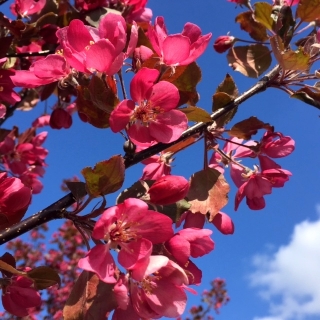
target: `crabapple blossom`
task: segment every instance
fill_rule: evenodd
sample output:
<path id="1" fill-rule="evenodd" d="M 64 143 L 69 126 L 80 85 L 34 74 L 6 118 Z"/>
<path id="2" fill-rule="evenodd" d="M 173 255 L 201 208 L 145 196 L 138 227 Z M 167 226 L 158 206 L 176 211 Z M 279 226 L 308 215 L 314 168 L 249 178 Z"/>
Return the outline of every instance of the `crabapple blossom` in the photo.
<path id="1" fill-rule="evenodd" d="M 166 81 L 156 82 L 161 72 L 155 69 L 141 68 L 133 78 L 130 84 L 130 92 L 133 100 L 122 100 L 112 112 L 110 116 L 110 126 L 113 132 L 118 132 L 124 129 L 127 129 L 128 134 L 133 143 L 140 144 L 152 143 L 154 141 L 168 143 L 177 139 L 187 127 L 188 120 L 185 114 L 179 110 L 175 110 L 179 101 L 179 93 L 177 88 L 172 84 Z M 135 106 L 135 100 L 139 104 Z"/>
<path id="2" fill-rule="evenodd" d="M 208 229 L 187 228 L 179 231 L 169 240 L 165 244 L 166 249 L 170 252 L 175 259 L 178 264 L 183 267 L 188 261 L 190 257 L 197 258 L 209 253 L 214 249 L 214 243 L 210 237 L 212 231 Z"/>
<path id="3" fill-rule="evenodd" d="M 120 249 L 118 256 L 118 260 L 121 265 L 127 269 L 131 270 L 140 260 L 144 260 L 150 256 L 152 249 L 152 244 L 161 243 L 167 240 L 173 235 L 172 224 L 172 220 L 168 217 L 156 211 L 148 210 L 147 204 L 139 199 L 130 198 L 121 203 L 104 211 L 94 228 L 92 235 L 94 239 L 103 239 L 107 244 L 99 244 L 89 251 L 86 257 L 79 260 L 79 267 L 86 270 L 95 272 L 101 280 L 110 283 L 116 282 L 114 277 L 115 265 L 112 257 L 110 253 L 110 249 Z"/>
<path id="4" fill-rule="evenodd" d="M 171 167 L 170 165 L 173 160 L 171 151 L 166 153 L 161 153 L 160 155 L 156 155 L 149 158 L 141 162 L 146 165 L 145 166 L 143 170 L 143 174 L 141 178 L 141 180 L 157 180 L 161 177 L 166 175 L 170 175 L 171 171 Z"/>
<path id="5" fill-rule="evenodd" d="M 33 286 L 33 281 L 23 276 L 12 276 L 14 277 L 7 279 L 11 282 L 9 284 L 2 287 L 2 303 L 5 310 L 18 317 L 23 317 L 28 316 L 28 309 L 33 307 L 37 307 L 41 306 L 41 297 L 39 293 Z"/>
<path id="6" fill-rule="evenodd" d="M 17 70 L 11 78 L 15 85 L 28 88 L 32 88 L 51 83 L 56 81 L 60 81 L 64 82 L 67 79 L 71 81 L 73 76 L 72 75 L 72 71 L 69 66 L 65 58 L 60 55 L 56 54 L 50 54 L 46 58 L 39 60 L 35 61 L 28 70 Z"/>
<path id="7" fill-rule="evenodd" d="M 38 13 L 42 10 L 46 3 L 46 0 L 15 0 L 15 1 L 10 7 L 11 12 L 15 15 L 21 15 L 22 17 L 34 14 L 34 13 Z"/>
<path id="8" fill-rule="evenodd" d="M 131 272 L 131 276 L 129 280 L 130 295 L 135 312 L 142 318 L 158 318 L 162 316 L 173 318 L 180 316 L 185 309 L 187 298 L 184 288 L 189 283 L 187 275 L 180 266 L 165 256 L 158 255 L 156 256 L 151 256 L 146 260 L 139 262 Z"/>
<path id="9" fill-rule="evenodd" d="M 137 43 L 137 25 L 133 24 L 131 30 L 131 35 L 128 48 L 126 53 L 123 52 L 127 42 L 126 23 L 123 17 L 117 14 L 110 13 L 101 19 L 98 29 L 93 27 L 87 26 L 80 20 L 76 19 L 72 20 L 69 26 L 59 29 L 56 34 L 59 39 L 62 51 L 61 52 L 72 67 L 81 72 L 89 73 L 96 70 L 111 75 L 115 74 L 122 66 L 124 59 L 132 53 Z"/>
<path id="10" fill-rule="evenodd" d="M 13 89 L 15 85 L 12 80 L 11 77 L 17 72 L 11 69 L 3 69 L 1 68 L 7 60 L 7 58 L 4 58 L 0 59 L 0 101 L 7 102 L 11 104 L 14 104 L 22 99 L 20 97 Z"/>
<path id="11" fill-rule="evenodd" d="M 272 187 L 283 187 L 285 182 L 289 180 L 289 178 L 292 174 L 287 170 L 281 169 L 281 167 L 269 158 L 265 156 L 258 156 L 261 164 L 261 173 L 255 165 L 255 169 L 247 172 L 242 171 L 238 171 L 238 174 L 240 174 L 244 182 L 240 185 L 235 198 L 235 210 L 237 210 L 240 203 L 245 196 L 246 198 L 246 202 L 250 209 L 255 210 L 259 210 L 265 208 L 265 201 L 263 196 L 267 194 L 271 194 Z"/>
<path id="12" fill-rule="evenodd" d="M 168 35 L 168 34 L 163 17 L 157 17 L 153 28 L 150 24 L 148 31 L 148 37 L 153 47 L 153 48 L 160 58 L 160 62 L 173 67 L 187 65 L 195 61 L 205 50 L 212 36 L 212 34 L 201 35 L 201 30 L 197 25 L 187 22 L 181 34 Z"/>
<path id="13" fill-rule="evenodd" d="M 22 183 L 20 179 L 12 177 L 7 177 L 7 172 L 2 172 L 0 175 L 0 189 L 1 193 L 0 204 L 0 210 L 1 214 L 0 217 L 0 221 L 1 229 L 8 227 L 16 223 L 21 220 L 25 213 L 30 203 L 31 199 L 31 189 L 27 187 Z"/>

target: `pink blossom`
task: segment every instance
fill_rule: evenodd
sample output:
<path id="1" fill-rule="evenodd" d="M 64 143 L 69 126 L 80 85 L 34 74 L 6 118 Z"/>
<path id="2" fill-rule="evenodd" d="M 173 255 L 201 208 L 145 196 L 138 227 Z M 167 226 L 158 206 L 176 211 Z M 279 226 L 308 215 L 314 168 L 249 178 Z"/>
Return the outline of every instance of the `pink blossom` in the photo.
<path id="1" fill-rule="evenodd" d="M 265 156 L 258 156 L 261 164 L 261 171 L 260 173 L 257 167 L 252 171 L 252 169 L 246 173 L 239 171 L 239 173 L 244 181 L 240 186 L 236 195 L 235 202 L 235 210 L 237 210 L 240 203 L 245 196 L 246 198 L 246 202 L 250 209 L 255 210 L 259 210 L 265 208 L 265 201 L 263 196 L 267 194 L 271 194 L 272 187 L 283 187 L 285 182 L 289 180 L 289 176 L 291 176 L 291 172 L 283 169 L 277 164 L 269 158 Z"/>
<path id="2" fill-rule="evenodd" d="M 115 74 L 122 66 L 124 59 L 132 53 L 136 45 L 138 37 L 137 26 L 134 22 L 131 29 L 131 36 L 126 54 L 123 51 L 127 43 L 126 24 L 124 18 L 116 14 L 110 13 L 101 19 L 98 29 L 85 25 L 81 20 L 75 19 L 71 21 L 69 26 L 62 28 L 57 31 L 57 36 L 61 44 L 62 52 L 68 63 L 78 71 L 88 73 L 96 70 L 111 75 Z"/>
<path id="3" fill-rule="evenodd" d="M 189 182 L 182 176 L 167 175 L 162 177 L 155 181 L 148 191 L 148 193 L 150 196 L 150 201 L 155 204 L 165 205 L 174 203 L 178 201 L 183 199 L 187 194 L 189 190 Z"/>
<path id="4" fill-rule="evenodd" d="M 267 131 L 261 140 L 260 145 L 260 151 L 261 153 L 273 158 L 277 158 L 284 157 L 289 155 L 294 151 L 295 147 L 295 141 L 289 136 L 284 136 L 282 133 L 278 132 Z"/>
<path id="5" fill-rule="evenodd" d="M 179 228 L 183 221 L 184 223 L 183 228 L 197 228 L 202 229 L 205 223 L 206 219 L 205 215 L 204 215 L 201 213 L 200 212 L 194 213 L 190 211 L 185 211 L 181 216 L 179 220 L 176 224 L 176 227 Z"/>
<path id="6" fill-rule="evenodd" d="M 170 151 L 165 153 L 161 153 L 161 155 L 156 155 L 149 158 L 141 162 L 146 165 L 145 166 L 143 170 L 143 174 L 141 178 L 141 180 L 157 180 L 161 177 L 166 175 L 170 175 L 171 171 L 171 162 L 173 161 L 172 156 L 173 155 Z"/>
<path id="7" fill-rule="evenodd" d="M 31 189 L 24 186 L 20 179 L 11 177 L 7 177 L 7 173 L 3 171 L 0 175 L 0 190 L 1 194 L 0 203 L 0 213 L 1 211 L 0 220 L 0 228 L 3 229 L 12 225 L 20 221 L 24 215 L 30 203 L 31 199 Z"/>
<path id="8" fill-rule="evenodd" d="M 182 268 L 178 265 L 164 256 L 150 256 L 148 260 L 139 262 L 131 272 L 130 285 L 130 294 L 133 307 L 137 314 L 142 318 L 157 318 L 164 317 L 175 318 L 181 315 L 184 311 L 186 305 L 187 297 L 184 288 L 188 283 L 188 279 L 186 274 Z"/>
<path id="9" fill-rule="evenodd" d="M 15 276 L 10 279 L 10 284 L 3 287 L 2 300 L 3 307 L 10 313 L 18 317 L 24 317 L 28 315 L 28 309 L 34 307 L 40 307 L 42 302 L 41 301 L 41 297 L 38 291 L 33 288 L 33 282 L 32 280 L 22 276 Z"/>
<path id="10" fill-rule="evenodd" d="M 39 117 L 35 120 L 32 123 L 32 127 L 38 128 L 46 126 L 48 126 L 50 121 L 50 115 L 48 114 L 44 114 L 46 115 L 43 115 Z"/>
<path id="11" fill-rule="evenodd" d="M 154 27 L 149 26 L 148 36 L 153 48 L 160 58 L 160 63 L 163 63 L 169 66 L 187 65 L 195 61 L 205 50 L 212 36 L 211 33 L 201 36 L 201 30 L 197 25 L 187 22 L 181 34 L 168 35 L 168 34 L 163 17 L 157 17 L 155 21 Z"/>
<path id="12" fill-rule="evenodd" d="M 15 3 L 10 6 L 11 12 L 15 15 L 20 15 L 24 17 L 25 16 L 31 15 L 35 13 L 39 13 L 42 10 L 46 3 L 46 0 L 15 0 Z"/>
<path id="13" fill-rule="evenodd" d="M 86 11 L 95 9 L 99 7 L 107 7 L 109 1 L 107 0 L 98 0 L 94 1 L 90 0 L 75 0 L 75 4 L 76 8 L 82 10 Z"/>
<path id="14" fill-rule="evenodd" d="M 152 244 L 160 243 L 165 241 L 173 235 L 172 224 L 172 220 L 168 217 L 162 214 L 148 209 L 147 204 L 139 199 L 129 198 L 122 203 L 110 208 L 105 211 L 95 225 L 92 235 L 94 239 L 103 239 L 107 245 L 98 245 L 91 249 L 86 258 L 79 260 L 79 267 L 96 273 L 102 281 L 110 283 L 112 279 L 114 271 L 114 262 L 109 250 L 114 248 L 119 249 L 118 260 L 121 265 L 127 269 L 132 269 L 141 260 L 143 260 L 150 256 L 152 249 Z"/>
<path id="15" fill-rule="evenodd" d="M 150 143 L 153 141 L 168 143 L 176 140 L 187 127 L 188 120 L 185 114 L 179 110 L 175 110 L 179 100 L 179 93 L 177 88 L 172 84 L 166 81 L 156 82 L 160 74 L 158 70 L 145 68 L 142 68 L 133 78 L 130 84 L 130 92 L 133 100 L 123 100 L 112 112 L 110 116 L 110 126 L 113 132 L 118 132 L 126 128 L 130 138 L 135 144 Z M 135 100 L 139 105 L 135 105 Z"/>
<path id="16" fill-rule="evenodd" d="M 166 249 L 169 251 L 176 260 L 178 264 L 182 266 L 186 265 L 190 257 L 197 258 L 209 253 L 214 249 L 214 243 L 210 237 L 212 231 L 208 229 L 187 228 L 179 231 L 169 240 L 165 244 Z"/>
<path id="17" fill-rule="evenodd" d="M 33 88 L 42 85 L 48 84 L 57 81 L 64 81 L 69 78 L 70 74 L 70 82 L 72 77 L 71 69 L 67 63 L 65 58 L 60 55 L 55 54 L 51 54 L 44 59 L 38 60 L 33 63 L 29 70 L 17 70 L 11 78 L 15 86 L 22 87 Z"/>
<path id="18" fill-rule="evenodd" d="M 3 58 L 1 59 L 0 60 L 0 101 L 8 102 L 10 104 L 14 104 L 22 99 L 20 97 L 13 89 L 15 85 L 11 79 L 13 75 L 17 72 L 11 69 L 3 69 L 1 68 L 5 62 L 6 62 L 7 58 Z"/>
<path id="19" fill-rule="evenodd" d="M 282 4 L 286 5 L 291 6 L 299 4 L 299 1 L 301 0 L 273 0 L 273 3 L 276 4 Z"/>
<path id="20" fill-rule="evenodd" d="M 2 104 L 0 104 L 0 119 L 3 119 L 5 117 L 6 113 L 6 106 Z"/>

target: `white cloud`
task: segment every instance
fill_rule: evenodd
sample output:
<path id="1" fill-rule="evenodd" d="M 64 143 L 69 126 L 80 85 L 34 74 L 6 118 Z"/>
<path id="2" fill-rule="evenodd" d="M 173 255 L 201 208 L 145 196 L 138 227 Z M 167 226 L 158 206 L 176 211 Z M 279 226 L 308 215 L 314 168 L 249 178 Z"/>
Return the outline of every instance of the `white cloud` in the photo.
<path id="1" fill-rule="evenodd" d="M 269 302 L 269 315 L 264 317 L 257 317 L 253 320 L 297 320 L 308 319 L 315 316 L 320 320 L 320 214 L 319 219 L 315 221 L 303 221 L 295 226 L 290 242 L 286 245 L 282 246 L 273 254 L 261 254 L 254 256 L 253 263 L 255 270 L 250 276 L 250 282 L 252 286 L 258 288 L 259 295 L 264 299 Z"/>

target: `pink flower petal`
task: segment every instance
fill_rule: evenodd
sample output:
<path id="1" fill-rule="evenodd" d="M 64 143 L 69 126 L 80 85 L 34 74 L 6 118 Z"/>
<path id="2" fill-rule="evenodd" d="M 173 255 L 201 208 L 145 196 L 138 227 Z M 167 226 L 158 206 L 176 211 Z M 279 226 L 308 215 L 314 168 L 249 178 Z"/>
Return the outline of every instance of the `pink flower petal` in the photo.
<path id="1" fill-rule="evenodd" d="M 110 123 L 110 127 L 113 132 L 118 132 L 124 129 L 129 122 L 131 116 L 134 112 L 135 107 L 135 103 L 131 100 L 123 100 L 111 113 L 109 121 Z"/>
<path id="2" fill-rule="evenodd" d="M 190 53 L 190 46 L 191 44 L 189 38 L 186 37 L 181 35 L 170 35 L 164 40 L 163 45 L 163 57 L 164 62 L 168 65 L 176 65 L 184 61 L 189 57 Z"/>
<path id="3" fill-rule="evenodd" d="M 114 276 L 115 270 L 115 264 L 112 255 L 110 254 L 108 246 L 102 244 L 98 244 L 89 251 L 86 257 L 79 260 L 78 264 L 79 268 L 96 273 L 99 279 L 107 283 L 116 283 L 116 280 Z"/>

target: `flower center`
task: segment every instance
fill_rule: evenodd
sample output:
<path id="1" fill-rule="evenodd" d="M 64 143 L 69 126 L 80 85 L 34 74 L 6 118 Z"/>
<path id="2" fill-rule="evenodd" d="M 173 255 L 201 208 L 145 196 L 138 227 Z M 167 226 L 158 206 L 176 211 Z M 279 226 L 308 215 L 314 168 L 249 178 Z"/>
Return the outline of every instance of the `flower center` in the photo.
<path id="1" fill-rule="evenodd" d="M 109 239 L 114 242 L 123 242 L 125 243 L 133 241 L 137 239 L 137 234 L 133 231 L 131 227 L 135 224 L 134 222 L 130 222 L 119 220 L 117 220 L 113 225 L 109 235 L 106 235 L 105 238 L 106 242 Z"/>
<path id="2" fill-rule="evenodd" d="M 136 107 L 135 111 L 132 117 L 132 120 L 141 121 L 141 122 L 144 126 L 148 126 L 150 122 L 155 121 L 159 113 L 163 113 L 164 111 L 158 106 L 153 106 L 151 102 L 149 101 L 144 101 L 146 102 L 141 102 L 141 105 Z"/>

